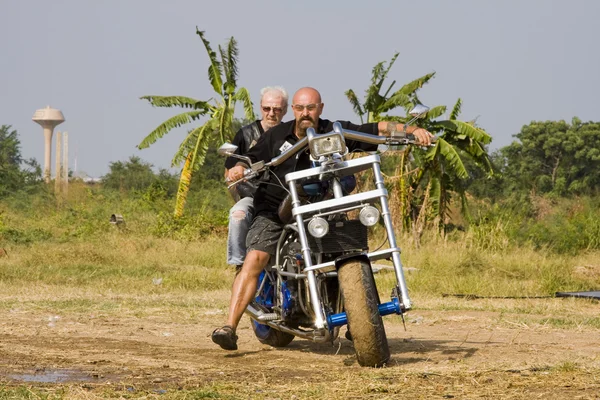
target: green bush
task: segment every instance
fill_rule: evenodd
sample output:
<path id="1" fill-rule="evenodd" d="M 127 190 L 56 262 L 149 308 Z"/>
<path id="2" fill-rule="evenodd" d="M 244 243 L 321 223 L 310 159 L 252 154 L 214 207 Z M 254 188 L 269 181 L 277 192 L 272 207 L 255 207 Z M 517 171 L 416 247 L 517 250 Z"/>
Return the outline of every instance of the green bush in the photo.
<path id="1" fill-rule="evenodd" d="M 477 248 L 493 250 L 504 250 L 512 246 L 521 246 L 530 244 L 539 249 L 546 249 L 559 253 L 576 253 L 582 251 L 600 249 L 600 199 L 592 197 L 585 197 L 570 199 L 560 198 L 553 194 L 549 194 L 542 197 L 530 196 L 526 203 L 521 200 L 517 202 L 509 200 L 479 209 L 479 215 L 469 227 L 468 236 L 472 245 Z"/>

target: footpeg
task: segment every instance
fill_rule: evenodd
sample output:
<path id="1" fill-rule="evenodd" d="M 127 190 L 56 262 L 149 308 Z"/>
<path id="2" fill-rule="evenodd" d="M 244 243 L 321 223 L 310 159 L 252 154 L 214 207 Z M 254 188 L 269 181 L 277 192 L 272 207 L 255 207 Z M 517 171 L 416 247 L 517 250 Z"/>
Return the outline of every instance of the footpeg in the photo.
<path id="1" fill-rule="evenodd" d="M 261 321 L 271 321 L 279 319 L 279 315 L 276 313 L 260 313 L 258 316 L 258 320 Z"/>

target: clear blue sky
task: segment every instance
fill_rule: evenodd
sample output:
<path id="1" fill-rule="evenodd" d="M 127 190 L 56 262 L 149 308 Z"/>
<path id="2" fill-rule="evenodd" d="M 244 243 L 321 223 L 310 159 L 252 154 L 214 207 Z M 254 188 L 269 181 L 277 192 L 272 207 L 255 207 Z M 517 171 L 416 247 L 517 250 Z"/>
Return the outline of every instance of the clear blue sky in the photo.
<path id="1" fill-rule="evenodd" d="M 388 61 L 396 50 L 401 54 L 389 76 L 400 85 L 434 70 L 437 76 L 419 94 L 424 104 L 452 106 L 458 97 L 463 98 L 462 120 L 474 119 L 493 136 L 492 150 L 508 145 L 523 126 L 534 120 L 600 120 L 598 94 L 600 87 L 600 23 L 600 2 L 593 0 L 529 0 L 313 1 L 261 1 L 137 0 L 117 1 L 43 0 L 21 1 L 0 0 L 0 124 L 10 125 L 19 132 L 23 156 L 43 162 L 43 129 L 30 120 L 35 110 L 49 105 L 61 109 L 67 119 L 56 130 L 69 131 L 70 168 L 77 150 L 78 169 L 96 177 L 107 173 L 109 162 L 124 161 L 134 154 L 157 167 L 169 167 L 171 159 L 187 130 L 174 130 L 147 150 L 137 150 L 135 146 L 160 123 L 180 110 L 158 109 L 139 99 L 143 95 L 182 95 L 207 100 L 213 95 L 207 79 L 208 57 L 194 29 L 204 30 L 214 49 L 233 35 L 240 45 L 239 84 L 249 88 L 256 106 L 261 86 L 282 84 L 291 93 L 303 86 L 313 86 L 321 91 L 325 105 L 324 118 L 358 121 L 343 93 L 350 87 L 361 96 L 368 85 L 372 67 L 379 61 Z"/>

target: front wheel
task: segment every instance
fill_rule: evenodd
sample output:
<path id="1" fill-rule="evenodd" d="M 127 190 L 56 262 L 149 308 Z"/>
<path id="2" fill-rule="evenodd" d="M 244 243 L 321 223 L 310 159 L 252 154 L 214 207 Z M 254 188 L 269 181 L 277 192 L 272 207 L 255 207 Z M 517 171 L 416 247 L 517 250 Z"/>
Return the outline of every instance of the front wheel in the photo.
<path id="1" fill-rule="evenodd" d="M 382 319 L 378 309 L 379 302 L 376 285 L 368 262 L 354 259 L 343 263 L 338 269 L 338 277 L 344 301 L 344 306 L 358 362 L 361 366 L 374 367 L 382 367 L 390 360 L 390 354 L 387 339 Z"/>

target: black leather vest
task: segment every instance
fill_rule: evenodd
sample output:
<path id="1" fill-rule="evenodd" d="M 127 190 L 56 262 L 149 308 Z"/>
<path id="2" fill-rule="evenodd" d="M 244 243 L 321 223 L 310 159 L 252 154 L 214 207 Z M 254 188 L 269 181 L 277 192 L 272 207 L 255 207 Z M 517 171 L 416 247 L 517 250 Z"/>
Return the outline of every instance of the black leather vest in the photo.
<path id="1" fill-rule="evenodd" d="M 241 128 L 243 137 L 245 143 L 246 151 L 253 147 L 257 142 L 261 135 L 258 125 L 259 122 L 255 122 L 244 126 Z M 236 187 L 237 192 L 240 198 L 253 197 L 258 187 L 252 182 L 240 182 Z"/>
<path id="2" fill-rule="evenodd" d="M 255 122 L 241 128 L 245 144 L 246 144 L 246 150 L 248 150 L 255 145 L 261 135 L 261 133 L 258 127 L 259 122 Z"/>

